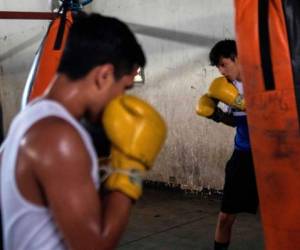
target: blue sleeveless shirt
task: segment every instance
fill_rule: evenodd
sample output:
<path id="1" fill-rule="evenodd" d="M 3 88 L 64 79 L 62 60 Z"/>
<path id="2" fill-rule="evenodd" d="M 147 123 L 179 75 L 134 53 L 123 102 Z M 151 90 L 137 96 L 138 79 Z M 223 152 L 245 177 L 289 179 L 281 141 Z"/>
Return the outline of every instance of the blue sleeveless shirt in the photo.
<path id="1" fill-rule="evenodd" d="M 250 150 L 250 141 L 248 128 L 247 119 L 246 113 L 242 111 L 234 109 L 235 108 L 228 107 L 228 111 L 233 114 L 235 120 L 236 126 L 236 132 L 234 141 L 234 145 L 235 149 L 239 150 L 246 151 Z M 233 83 L 238 90 L 241 95 L 243 95 L 243 87 L 241 82 L 237 81 L 233 81 Z"/>

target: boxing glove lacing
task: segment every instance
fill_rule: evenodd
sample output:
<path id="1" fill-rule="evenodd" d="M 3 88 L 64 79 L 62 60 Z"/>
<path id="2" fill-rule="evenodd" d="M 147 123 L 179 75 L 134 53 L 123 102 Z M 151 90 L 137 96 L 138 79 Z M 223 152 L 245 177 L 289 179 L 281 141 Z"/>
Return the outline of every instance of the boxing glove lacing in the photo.
<path id="1" fill-rule="evenodd" d="M 144 174 L 142 171 L 135 169 L 120 169 L 114 168 L 109 165 L 104 165 L 99 168 L 99 172 L 100 182 L 101 183 L 105 182 L 109 176 L 115 173 L 122 174 L 128 176 L 131 182 L 136 183 L 134 184 L 142 185 L 142 181 L 144 176 Z"/>

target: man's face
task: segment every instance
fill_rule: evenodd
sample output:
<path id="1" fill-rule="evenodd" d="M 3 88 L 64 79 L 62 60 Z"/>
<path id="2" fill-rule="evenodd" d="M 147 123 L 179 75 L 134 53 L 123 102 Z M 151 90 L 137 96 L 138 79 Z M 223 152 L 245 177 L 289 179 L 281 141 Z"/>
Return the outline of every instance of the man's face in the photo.
<path id="1" fill-rule="evenodd" d="M 111 86 L 111 96 L 110 100 L 111 100 L 119 95 L 124 94 L 126 90 L 130 89 L 132 88 L 134 83 L 133 82 L 134 78 L 137 74 L 137 72 L 138 68 L 134 68 L 134 70 L 129 74 L 127 74 L 123 76 L 119 79 L 114 82 Z"/>
<path id="2" fill-rule="evenodd" d="M 236 57 L 233 61 L 231 58 L 228 58 L 220 57 L 219 63 L 218 63 L 217 67 L 220 73 L 230 81 L 237 80 L 241 81 L 240 76 L 240 71 L 238 59 Z"/>
<path id="3" fill-rule="evenodd" d="M 111 73 L 111 77 L 108 78 L 111 79 L 107 81 L 105 89 L 103 93 L 104 93 L 102 100 L 104 100 L 104 106 L 105 106 L 112 100 L 118 96 L 124 94 L 126 90 L 130 89 L 132 88 L 134 84 L 133 82 L 134 78 L 137 74 L 138 67 L 135 67 L 132 71 L 131 73 L 122 76 L 120 79 L 116 80 L 113 74 L 114 73 Z"/>
<path id="4" fill-rule="evenodd" d="M 134 68 L 134 70 L 129 74 L 124 75 L 119 79 L 117 80 L 115 79 L 113 71 L 107 71 L 106 74 L 105 80 L 103 80 L 103 77 L 98 77 L 104 81 L 104 82 L 101 88 L 96 88 L 100 91 L 97 91 L 98 98 L 95 99 L 95 102 L 92 103 L 88 112 L 87 113 L 87 119 L 91 121 L 92 122 L 96 122 L 100 119 L 101 119 L 105 106 L 112 100 L 118 96 L 124 94 L 126 90 L 132 88 L 133 86 L 133 81 L 135 76 L 136 76 L 138 68 Z"/>

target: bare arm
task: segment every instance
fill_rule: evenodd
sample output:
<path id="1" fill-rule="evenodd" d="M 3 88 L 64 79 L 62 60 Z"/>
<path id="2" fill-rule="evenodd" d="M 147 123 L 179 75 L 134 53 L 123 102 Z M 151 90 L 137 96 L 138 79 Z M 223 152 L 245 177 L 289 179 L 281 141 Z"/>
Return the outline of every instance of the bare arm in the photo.
<path id="1" fill-rule="evenodd" d="M 132 203 L 128 197 L 118 192 L 112 192 L 108 194 L 106 198 L 101 200 L 93 182 L 91 175 L 91 161 L 83 143 L 74 128 L 62 121 L 48 127 L 43 126 L 42 130 L 46 132 L 48 136 L 43 137 L 44 142 L 37 143 L 36 148 L 39 156 L 35 162 L 34 170 L 38 180 L 40 182 L 49 206 L 53 213 L 56 222 L 63 235 L 67 245 L 72 249 L 111 249 L 115 248 L 119 241 L 121 235 L 127 224 L 130 210 Z"/>

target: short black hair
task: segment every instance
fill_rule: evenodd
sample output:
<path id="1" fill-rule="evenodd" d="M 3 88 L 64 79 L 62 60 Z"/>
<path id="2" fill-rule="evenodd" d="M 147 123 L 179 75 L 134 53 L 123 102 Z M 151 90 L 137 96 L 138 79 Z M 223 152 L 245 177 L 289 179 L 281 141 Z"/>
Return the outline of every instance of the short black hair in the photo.
<path id="1" fill-rule="evenodd" d="M 65 74 L 72 80 L 80 79 L 90 72 L 94 67 L 108 63 L 111 63 L 114 67 L 114 75 L 117 80 L 121 78 L 124 75 L 131 73 L 135 66 L 140 67 L 144 67 L 146 63 L 145 55 L 140 45 L 137 41 L 135 37 L 126 24 L 115 18 L 93 13 L 89 14 L 81 12 L 74 16 L 74 21 L 70 29 L 65 48 L 57 71 Z"/>
<path id="2" fill-rule="evenodd" d="M 226 39 L 218 42 L 214 45 L 209 54 L 209 56 L 210 64 L 213 66 L 218 66 L 220 58 L 222 57 L 227 58 L 231 58 L 229 59 L 234 60 L 237 56 L 237 48 L 235 40 L 227 39 Z"/>

